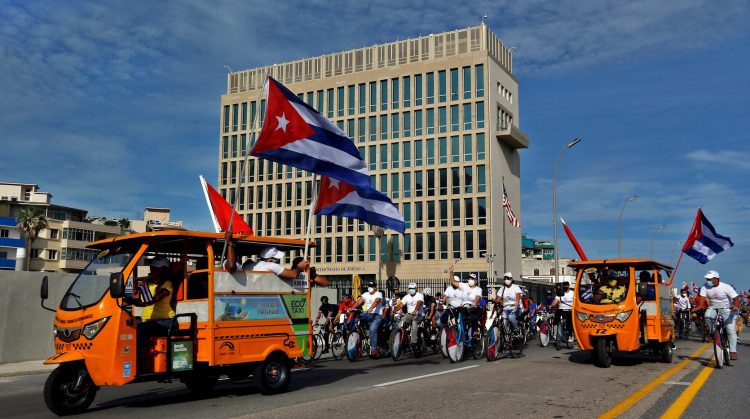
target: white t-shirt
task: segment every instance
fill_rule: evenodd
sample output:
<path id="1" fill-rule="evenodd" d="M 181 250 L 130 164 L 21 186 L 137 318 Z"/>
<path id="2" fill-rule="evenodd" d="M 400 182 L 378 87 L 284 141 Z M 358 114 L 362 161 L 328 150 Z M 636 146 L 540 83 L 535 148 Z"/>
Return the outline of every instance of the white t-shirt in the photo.
<path id="1" fill-rule="evenodd" d="M 509 288 L 503 285 L 497 294 L 503 298 L 503 309 L 513 309 L 516 305 L 516 300 L 517 294 L 524 295 L 521 289 L 517 284 L 513 284 Z"/>
<path id="2" fill-rule="evenodd" d="M 565 292 L 562 297 L 557 297 L 557 300 L 559 300 L 559 304 L 558 308 L 564 311 L 571 311 L 575 294 L 573 290 L 568 290 L 570 291 Z"/>
<path id="3" fill-rule="evenodd" d="M 718 286 L 713 287 L 709 289 L 702 287 L 700 291 L 700 296 L 708 298 L 709 307 L 717 309 L 730 309 L 732 306 L 732 299 L 738 296 L 737 292 L 728 284 L 720 282 Z"/>
<path id="4" fill-rule="evenodd" d="M 462 306 L 464 298 L 464 291 L 460 288 L 453 288 L 450 284 L 445 290 L 444 294 L 447 298 L 446 302 L 448 307 L 456 308 L 460 308 Z"/>
<path id="5" fill-rule="evenodd" d="M 686 296 L 687 297 L 678 296 L 676 302 L 676 308 L 680 310 L 689 310 L 691 307 L 691 300 L 690 298 Z"/>
<path id="6" fill-rule="evenodd" d="M 482 292 L 481 287 L 477 286 L 472 288 L 468 284 L 462 283 L 460 285 L 461 290 L 464 292 L 464 298 L 463 305 L 468 306 L 475 302 L 474 301 L 476 296 L 481 296 Z"/>
<path id="7" fill-rule="evenodd" d="M 360 294 L 364 301 L 363 309 L 366 313 L 377 299 L 381 299 L 376 308 L 372 310 L 372 314 L 382 314 L 383 310 L 383 295 L 379 290 L 373 293 L 367 292 Z"/>
<path id="8" fill-rule="evenodd" d="M 271 272 L 277 275 L 279 275 L 284 271 L 284 267 L 279 264 L 273 263 L 274 262 L 248 260 L 241 265 L 241 270 L 260 271 L 264 271 Z"/>
<path id="9" fill-rule="evenodd" d="M 421 300 L 424 306 L 424 297 L 422 293 L 417 292 L 414 296 L 407 294 L 401 299 L 401 303 L 406 306 L 407 313 L 412 313 L 415 309 L 418 302 Z M 422 310 L 420 310 L 420 315 Z"/>

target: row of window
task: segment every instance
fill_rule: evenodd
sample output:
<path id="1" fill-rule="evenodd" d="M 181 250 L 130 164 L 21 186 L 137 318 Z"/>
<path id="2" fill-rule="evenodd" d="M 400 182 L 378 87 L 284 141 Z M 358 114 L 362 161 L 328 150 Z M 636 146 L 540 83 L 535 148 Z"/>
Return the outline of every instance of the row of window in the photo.
<path id="1" fill-rule="evenodd" d="M 469 134 L 458 136 L 431 138 L 424 140 L 397 142 L 375 145 L 358 147 L 361 157 L 368 162 L 369 170 L 419 167 L 427 165 L 482 161 L 486 159 L 486 145 L 484 133 L 478 133 L 473 135 Z M 291 179 L 294 175 L 292 167 L 260 159 L 253 158 L 248 161 L 247 170 L 245 175 L 248 182 L 282 179 L 284 175 L 284 167 L 286 167 L 286 178 Z M 236 183 L 243 160 L 238 162 L 221 162 L 221 185 Z M 306 176 L 306 172 L 296 168 L 296 177 Z M 233 146 L 237 144 L 233 140 Z"/>
<path id="2" fill-rule="evenodd" d="M 371 186 L 395 200 L 399 199 L 455 195 L 464 194 L 483 193 L 487 191 L 486 165 L 471 166 L 400 172 L 387 174 L 371 175 Z M 221 195 L 233 205 L 237 202 L 239 211 L 268 208 L 289 208 L 293 206 L 309 205 L 312 197 L 312 181 L 281 183 L 233 188 L 221 188 Z M 236 181 L 236 170 L 232 170 L 231 182 Z M 234 168 L 234 162 L 230 165 Z"/>
<path id="3" fill-rule="evenodd" d="M 477 225 L 481 226 L 487 224 L 487 197 L 478 197 L 476 198 L 466 198 L 411 202 L 396 204 L 405 221 L 407 229 L 415 229 L 445 227 L 467 227 Z M 304 233 L 303 229 L 308 219 L 309 211 L 300 209 L 284 211 L 256 213 L 245 215 L 245 219 L 258 235 L 275 236 L 300 236 Z M 364 222 L 348 218 L 332 216 L 321 216 L 316 219 L 315 234 L 332 233 L 347 233 L 367 231 L 368 228 Z"/>
<path id="4" fill-rule="evenodd" d="M 314 91 L 298 94 L 299 98 L 329 118 L 389 110 L 436 103 L 442 103 L 484 96 L 484 68 L 482 64 L 474 65 L 474 79 L 472 84 L 472 66 L 405 76 Z M 248 129 L 248 119 L 254 122 L 258 108 L 257 101 L 224 106 L 222 120 L 224 133 Z M 260 102 L 260 120 L 265 117 L 265 99 Z"/>
<path id="5" fill-rule="evenodd" d="M 463 105 L 463 109 L 460 113 L 458 105 L 447 107 L 432 108 L 410 112 L 397 113 L 347 120 L 345 126 L 343 120 L 337 122 L 339 128 L 357 143 L 372 141 L 415 137 L 467 130 L 484 128 L 484 102 L 479 101 L 475 104 L 469 103 Z M 255 134 L 249 134 L 249 145 L 247 133 L 238 135 L 223 136 L 220 151 L 222 158 L 226 159 L 246 156 L 248 149 L 254 146 L 256 138 Z M 498 109 L 500 121 L 512 121 L 512 117 L 506 111 Z M 476 119 L 472 119 L 472 111 L 474 107 Z M 458 136 L 454 136 L 458 142 Z"/>
<path id="6" fill-rule="evenodd" d="M 379 247 L 381 262 L 391 262 L 431 260 L 449 260 L 461 258 L 468 259 L 478 257 L 487 250 L 487 230 L 468 230 L 466 231 L 415 233 L 408 233 L 402 236 L 397 234 L 383 237 L 378 245 L 374 236 L 354 236 L 316 239 L 317 248 L 313 250 L 314 263 L 377 262 L 377 253 Z"/>
<path id="7" fill-rule="evenodd" d="M 64 228 L 62 239 L 81 241 L 90 242 L 94 241 L 94 231 L 75 228 Z"/>

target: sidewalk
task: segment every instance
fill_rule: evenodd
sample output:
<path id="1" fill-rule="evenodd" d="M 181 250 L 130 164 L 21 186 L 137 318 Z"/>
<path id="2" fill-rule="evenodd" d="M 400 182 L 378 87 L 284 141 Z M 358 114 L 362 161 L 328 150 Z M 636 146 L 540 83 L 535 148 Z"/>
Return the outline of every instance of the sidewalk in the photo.
<path id="1" fill-rule="evenodd" d="M 45 374 L 50 372 L 58 365 L 47 365 L 43 364 L 43 360 L 39 360 L 37 361 L 29 361 L 14 363 L 0 364 L 0 377 L 7 377 L 36 374 Z"/>

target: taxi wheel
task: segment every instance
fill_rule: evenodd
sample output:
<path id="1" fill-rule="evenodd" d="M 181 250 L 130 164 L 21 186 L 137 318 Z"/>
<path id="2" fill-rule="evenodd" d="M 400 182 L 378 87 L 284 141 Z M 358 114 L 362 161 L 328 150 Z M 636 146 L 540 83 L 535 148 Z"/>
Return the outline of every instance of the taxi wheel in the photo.
<path id="1" fill-rule="evenodd" d="M 609 368 L 611 365 L 611 355 L 608 349 L 607 344 L 608 343 L 606 338 L 597 338 L 595 342 L 594 349 L 594 361 L 597 366 L 604 368 Z"/>
<path id="2" fill-rule="evenodd" d="M 47 406 L 52 412 L 60 416 L 70 415 L 82 413 L 90 406 L 94 399 L 98 389 L 94 384 L 87 372 L 84 365 L 75 363 L 77 364 L 65 364 L 61 365 L 51 373 L 46 382 L 44 388 L 44 399 Z M 80 384 L 76 389 L 76 384 L 78 384 L 79 377 L 84 377 L 80 379 Z"/>
<path id="3" fill-rule="evenodd" d="M 662 344 L 660 356 L 661 356 L 661 362 L 666 363 L 672 363 L 673 359 L 673 355 L 674 351 L 673 350 L 671 341 Z"/>
<path id="4" fill-rule="evenodd" d="M 287 388 L 290 382 L 291 375 L 291 371 L 288 360 L 278 355 L 273 355 L 257 365 L 254 374 L 255 383 L 259 390 L 264 394 L 274 394 L 284 392 Z"/>

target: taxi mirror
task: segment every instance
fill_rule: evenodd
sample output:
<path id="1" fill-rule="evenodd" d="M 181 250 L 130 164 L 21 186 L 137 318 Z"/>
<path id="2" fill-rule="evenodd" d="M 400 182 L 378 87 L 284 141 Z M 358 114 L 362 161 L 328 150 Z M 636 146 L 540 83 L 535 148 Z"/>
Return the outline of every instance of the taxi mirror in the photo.
<path id="1" fill-rule="evenodd" d="M 40 291 L 40 298 L 45 301 L 48 297 L 48 276 L 45 275 L 42 279 L 42 281 Z"/>
<path id="2" fill-rule="evenodd" d="M 648 297 L 649 293 L 648 283 L 644 282 L 639 282 L 637 288 L 637 292 L 639 296 L 643 299 L 645 299 Z"/>
<path id="3" fill-rule="evenodd" d="M 110 275 L 110 284 L 109 293 L 112 298 L 121 298 L 125 296 L 125 283 L 124 278 L 122 272 L 115 272 Z"/>

